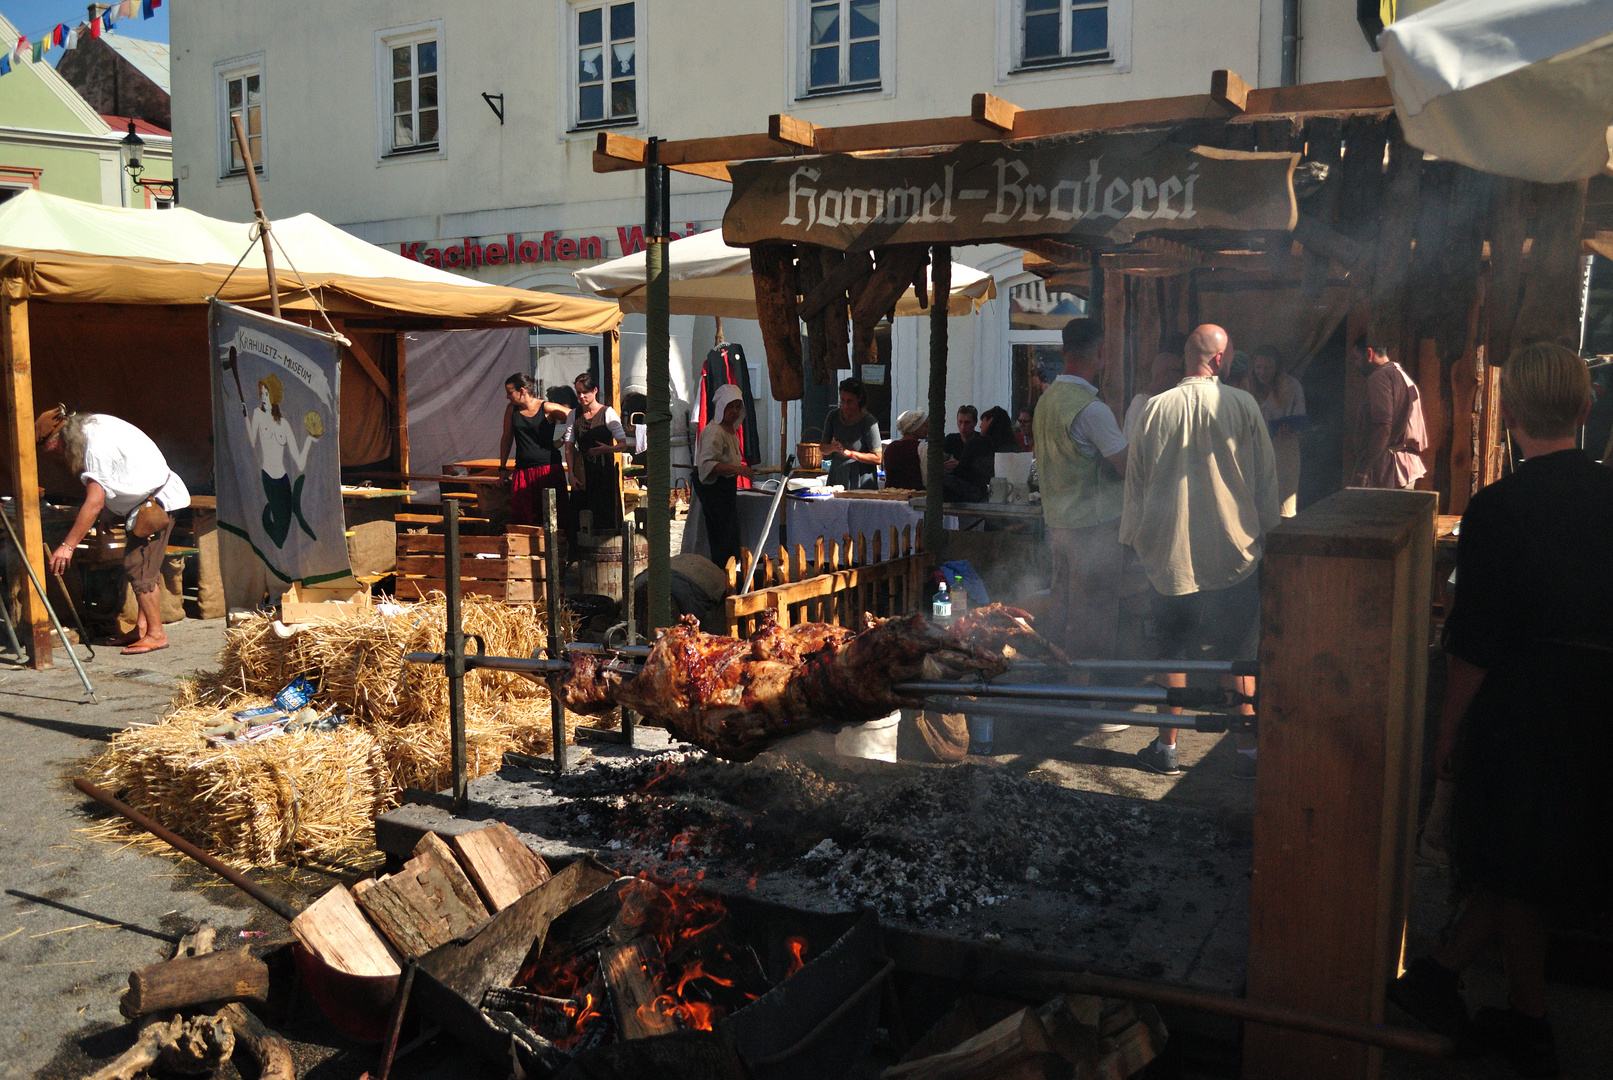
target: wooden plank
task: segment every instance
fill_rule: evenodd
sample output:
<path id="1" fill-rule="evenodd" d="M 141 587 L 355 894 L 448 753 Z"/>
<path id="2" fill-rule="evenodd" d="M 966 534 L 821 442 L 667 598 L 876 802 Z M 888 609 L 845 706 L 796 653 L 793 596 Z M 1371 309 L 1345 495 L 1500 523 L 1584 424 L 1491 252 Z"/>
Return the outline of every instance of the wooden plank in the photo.
<path id="1" fill-rule="evenodd" d="M 1581 239 L 1586 209 L 1587 180 L 1570 183 L 1533 186 L 1532 245 L 1527 263 L 1514 338 L 1517 343 L 1550 341 L 1578 351 L 1581 333 Z"/>
<path id="2" fill-rule="evenodd" d="M 461 580 L 503 581 L 512 580 L 531 580 L 534 576 L 531 559 L 480 559 L 470 556 L 459 560 Z M 444 576 L 444 560 L 443 556 L 411 555 L 398 557 L 396 570 L 400 576 L 440 578 Z"/>
<path id="3" fill-rule="evenodd" d="M 867 279 L 864 291 L 853 307 L 851 314 L 854 327 L 865 326 L 871 327 L 889 313 L 910 284 L 914 275 L 928 263 L 929 253 L 926 244 L 900 245 L 881 251 L 877 266 Z"/>
<path id="4" fill-rule="evenodd" d="M 440 869 L 459 902 L 480 921 L 495 910 L 484 905 L 474 886 L 447 843 L 433 832 L 428 831 L 417 842 L 412 852 L 413 858 L 425 860 Z"/>
<path id="5" fill-rule="evenodd" d="M 382 938 L 366 920 L 347 888 L 338 885 L 327 892 L 292 920 L 289 927 L 301 945 L 322 962 L 346 974 L 370 977 L 388 977 L 402 974 L 396 958 Z"/>
<path id="6" fill-rule="evenodd" d="M 845 289 L 831 295 L 820 316 L 825 329 L 825 349 L 824 362 L 827 373 L 819 379 L 819 385 L 830 385 L 833 381 L 835 372 L 850 366 L 849 345 L 851 338 L 849 326 L 849 306 Z M 825 278 L 832 275 L 847 258 L 846 254 L 834 249 L 825 247 L 819 249 L 820 267 Z M 848 284 L 848 289 L 857 288 L 867 274 L 859 272 Z"/>
<path id="7" fill-rule="evenodd" d="M 379 366 L 356 335 L 347 335 L 349 339 L 348 349 L 359 365 L 381 393 L 390 405 L 395 399 L 393 388 L 382 373 Z"/>
<path id="8" fill-rule="evenodd" d="M 800 400 L 803 390 L 803 380 L 800 332 L 797 310 L 797 286 L 792 246 L 783 244 L 756 244 L 750 252 L 758 322 L 761 327 L 768 366 L 771 392 L 776 401 Z"/>
<path id="9" fill-rule="evenodd" d="M 1474 490 L 1475 466 L 1482 415 L 1481 402 L 1478 396 L 1479 372 L 1482 365 L 1482 346 L 1480 338 L 1480 317 L 1484 305 L 1482 280 L 1477 286 L 1470 310 L 1467 343 L 1460 357 L 1452 364 L 1450 373 L 1453 410 L 1449 498 L 1446 509 L 1449 514 L 1461 516 Z"/>
<path id="10" fill-rule="evenodd" d="M 482 596 L 511 603 L 525 603 L 543 595 L 542 584 L 523 580 L 502 581 L 462 580 L 462 592 L 466 595 Z M 445 592 L 445 583 L 442 578 L 420 577 L 398 577 L 396 581 L 396 596 L 401 600 L 423 599 L 432 592 Z"/>
<path id="11" fill-rule="evenodd" d="M 975 123 L 988 125 L 1004 132 L 1012 132 L 1017 116 L 1024 111 L 1020 107 L 988 93 L 975 93 L 971 103 L 971 118 Z"/>
<path id="12" fill-rule="evenodd" d="M 643 168 L 647 150 L 647 141 L 609 132 L 600 132 L 597 138 L 593 162 L 595 172 L 625 171 Z M 729 181 L 729 173 L 725 163 L 720 160 L 697 165 L 665 161 L 663 148 L 660 161 L 676 171 L 725 181 Z"/>
<path id="13" fill-rule="evenodd" d="M 1353 271 L 1364 262 L 1366 253 L 1362 246 L 1311 216 L 1301 213 L 1291 234 L 1295 240 L 1317 256 L 1335 262 L 1348 273 Z"/>
<path id="14" fill-rule="evenodd" d="M 1431 493 L 1355 489 L 1336 493 L 1268 534 L 1262 584 L 1259 761 L 1256 789 L 1247 998 L 1375 1024 L 1383 1023 L 1385 987 L 1397 970 L 1406 917 L 1422 740 L 1436 497 Z M 1302 1076 L 1319 1080 L 1371 1080 L 1382 1052 L 1338 1040 L 1252 1025 L 1245 1028 L 1244 1076 L 1254 1080 Z"/>
<path id="15" fill-rule="evenodd" d="M 1387 78 L 1382 75 L 1357 79 L 1251 89 L 1247 95 L 1245 105 L 1248 114 L 1339 112 L 1393 109 L 1394 102 Z"/>
<path id="16" fill-rule="evenodd" d="M 11 422 L 7 425 L 6 472 L 15 500 L 14 526 L 23 549 L 19 554 L 31 564 L 39 581 L 47 581 L 40 507 L 37 450 L 32 427 L 37 407 L 33 396 L 29 312 L 26 283 L 10 276 L 0 283 L 0 352 L 3 356 L 3 398 Z M 52 668 L 52 627 L 40 596 L 24 581 L 20 590 L 21 620 L 17 629 L 20 642 L 30 651 L 29 666 L 37 670 Z"/>
<path id="17" fill-rule="evenodd" d="M 1226 69 L 1212 70 L 1210 95 L 1212 99 L 1232 113 L 1242 113 L 1246 111 L 1248 98 L 1251 88 L 1236 72 Z"/>
<path id="18" fill-rule="evenodd" d="M 820 268 L 817 283 L 805 293 L 799 305 L 798 312 L 802 319 L 809 320 L 820 314 L 834 299 L 842 299 L 853 283 L 873 272 L 873 256 L 866 252 L 844 254 L 827 269 Z"/>
<path id="19" fill-rule="evenodd" d="M 768 134 L 770 139 L 809 150 L 816 150 L 816 135 L 819 130 L 819 125 L 784 114 L 771 114 L 768 123 Z"/>
<path id="20" fill-rule="evenodd" d="M 1490 263 L 1485 292 L 1487 333 L 1484 348 L 1486 376 L 1481 382 L 1482 420 L 1480 457 L 1477 464 L 1480 488 L 1498 479 L 1501 449 L 1504 445 L 1498 407 L 1498 384 L 1489 375 L 1490 370 L 1498 370 L 1510 354 L 1515 342 L 1514 332 L 1520 307 L 1523 278 L 1523 251 L 1527 228 L 1527 202 L 1524 182 L 1511 179 L 1498 179 L 1488 225 L 1490 244 Z"/>
<path id="21" fill-rule="evenodd" d="M 439 861 L 428 853 L 411 858 L 399 872 L 380 879 L 354 892 L 357 904 L 405 958 L 413 959 L 462 934 L 485 918 L 486 913 L 479 903 L 473 908 L 462 899 Z"/>
<path id="22" fill-rule="evenodd" d="M 675 1019 L 655 1007 L 656 1001 L 667 987 L 665 965 L 659 949 L 653 938 L 641 937 L 629 942 L 600 950 L 600 969 L 611 992 L 610 996 L 622 1039 L 631 1040 L 671 1034 L 679 1029 Z"/>
<path id="23" fill-rule="evenodd" d="M 479 830 L 452 837 L 452 845 L 490 911 L 501 911 L 549 879 L 552 874 L 542 858 L 525 845 L 510 826 L 498 822 Z"/>
<path id="24" fill-rule="evenodd" d="M 534 556 L 543 554 L 541 534 L 522 536 L 515 534 L 503 536 L 486 536 L 464 535 L 460 536 L 460 551 L 465 554 L 487 554 L 525 556 Z M 400 533 L 397 538 L 399 556 L 411 555 L 442 554 L 445 549 L 445 538 L 443 534 Z"/>

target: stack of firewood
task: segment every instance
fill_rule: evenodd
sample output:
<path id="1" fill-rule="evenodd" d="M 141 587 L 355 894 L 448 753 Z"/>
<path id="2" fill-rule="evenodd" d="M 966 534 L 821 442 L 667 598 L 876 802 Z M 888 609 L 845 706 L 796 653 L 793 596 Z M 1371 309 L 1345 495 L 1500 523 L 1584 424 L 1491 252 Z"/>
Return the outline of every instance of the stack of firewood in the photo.
<path id="1" fill-rule="evenodd" d="M 1015 1008 L 1012 1004 L 982 997 L 965 997 L 893 1066 L 882 1073 L 882 1080 L 1052 1080 L 1122 1080 L 1139 1072 L 1156 1056 L 1166 1041 L 1165 1028 L 1154 1006 L 1065 992 L 1037 1008 Z"/>
<path id="2" fill-rule="evenodd" d="M 131 1080 L 145 1070 L 208 1076 L 242 1048 L 256 1061 L 262 1080 L 296 1080 L 289 1043 L 262 1023 L 246 1005 L 266 1003 L 269 985 L 268 967 L 245 948 L 214 952 L 215 928 L 205 923 L 181 939 L 173 959 L 132 972 L 120 1005 L 124 1015 L 139 1024 L 138 1040 L 123 1055 L 91 1075 L 87 1080 Z"/>

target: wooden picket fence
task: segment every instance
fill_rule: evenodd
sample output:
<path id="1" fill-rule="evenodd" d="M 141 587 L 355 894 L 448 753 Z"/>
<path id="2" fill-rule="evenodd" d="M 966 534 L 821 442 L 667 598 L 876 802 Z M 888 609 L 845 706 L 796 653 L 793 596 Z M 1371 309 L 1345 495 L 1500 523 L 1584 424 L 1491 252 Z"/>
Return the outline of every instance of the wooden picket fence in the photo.
<path id="1" fill-rule="evenodd" d="M 781 545 L 776 556 L 763 555 L 750 592 L 739 594 L 753 556 L 748 550 L 726 564 L 729 592 L 726 602 L 727 634 L 740 639 L 754 632 L 763 613 L 773 611 L 782 627 L 808 622 L 829 622 L 859 631 L 864 612 L 884 617 L 913 612 L 921 605 L 926 579 L 934 564 L 934 556 L 922 550 L 922 538 L 910 527 L 874 533 L 873 537 L 844 535 L 840 542 L 817 541 L 810 555 L 804 546 L 796 545 L 793 554 Z"/>

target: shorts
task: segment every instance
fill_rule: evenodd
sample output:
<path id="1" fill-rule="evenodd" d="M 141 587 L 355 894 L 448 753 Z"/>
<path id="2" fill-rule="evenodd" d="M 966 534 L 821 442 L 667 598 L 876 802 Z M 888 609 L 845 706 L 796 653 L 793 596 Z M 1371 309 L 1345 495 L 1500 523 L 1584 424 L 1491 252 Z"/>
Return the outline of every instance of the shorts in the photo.
<path id="1" fill-rule="evenodd" d="M 1151 589 L 1150 604 L 1155 626 L 1158 659 L 1254 660 L 1258 658 L 1260 607 L 1259 571 L 1229 588 L 1168 596 Z"/>
<path id="2" fill-rule="evenodd" d="M 154 591 L 159 583 L 169 537 L 174 524 L 174 517 L 170 514 L 164 527 L 149 537 L 141 539 L 129 534 L 122 564 L 136 595 Z"/>

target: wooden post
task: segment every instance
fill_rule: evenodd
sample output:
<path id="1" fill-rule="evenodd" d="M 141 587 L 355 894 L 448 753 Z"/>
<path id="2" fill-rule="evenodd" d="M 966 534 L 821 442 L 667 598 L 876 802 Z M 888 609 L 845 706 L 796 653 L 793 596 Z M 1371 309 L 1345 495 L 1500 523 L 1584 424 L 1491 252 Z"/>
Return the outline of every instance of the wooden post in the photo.
<path id="1" fill-rule="evenodd" d="M 242 113 L 231 116 L 235 138 L 243 160 L 255 217 L 260 230 L 260 236 L 265 258 L 272 313 L 275 318 L 281 318 L 281 311 L 269 223 L 263 208 L 249 141 L 243 124 Z"/>
<path id="2" fill-rule="evenodd" d="M 395 438 L 394 452 L 399 472 L 406 473 L 410 472 L 407 406 L 406 335 L 403 331 L 395 334 L 395 397 L 392 403 L 394 416 Z"/>
<path id="3" fill-rule="evenodd" d="M 32 565 L 40 581 L 47 581 L 41 520 L 36 445 L 32 426 L 36 412 L 32 383 L 27 284 L 19 277 L 7 277 L 0 286 L 0 347 L 4 361 L 4 402 L 11 421 L 7 427 L 10 443 L 6 448 L 7 478 L 15 497 L 16 531 L 24 550 L 18 554 Z M 30 651 L 30 666 L 37 670 L 53 667 L 50 623 L 43 602 L 25 580 L 21 589 L 21 617 L 18 634 Z"/>
<path id="4" fill-rule="evenodd" d="M 1259 764 L 1256 792 L 1247 998 L 1375 1024 L 1383 1023 L 1385 987 L 1397 973 L 1406 922 L 1423 740 L 1434 522 L 1435 493 L 1351 489 L 1338 492 L 1277 527 L 1268 535 L 1262 575 Z M 1371 1080 L 1379 1074 L 1381 1051 L 1336 1039 L 1253 1025 L 1245 1034 L 1243 1075 L 1250 1080 Z"/>
<path id="5" fill-rule="evenodd" d="M 1587 181 L 1548 185 L 1534 185 L 1531 233 L 1533 244 L 1526 268 L 1514 338 L 1515 345 L 1547 340 L 1578 351 L 1581 337 L 1582 311 L 1581 237 L 1585 218 Z"/>
<path id="6" fill-rule="evenodd" d="M 948 303 L 938 302 L 930 308 L 930 361 L 928 401 L 930 432 L 926 448 L 928 482 L 926 493 L 924 531 L 926 547 L 941 557 L 946 548 L 942 521 L 944 500 L 942 480 L 945 475 L 943 437 L 946 414 L 946 386 L 948 351 Z M 950 297 L 951 250 L 949 245 L 935 245 L 932 250 L 931 267 L 934 297 Z"/>

